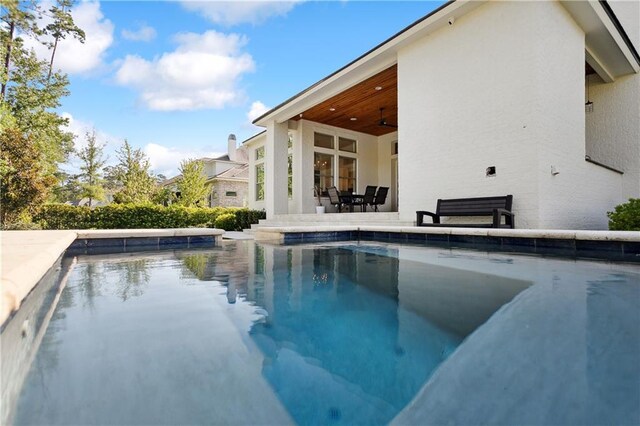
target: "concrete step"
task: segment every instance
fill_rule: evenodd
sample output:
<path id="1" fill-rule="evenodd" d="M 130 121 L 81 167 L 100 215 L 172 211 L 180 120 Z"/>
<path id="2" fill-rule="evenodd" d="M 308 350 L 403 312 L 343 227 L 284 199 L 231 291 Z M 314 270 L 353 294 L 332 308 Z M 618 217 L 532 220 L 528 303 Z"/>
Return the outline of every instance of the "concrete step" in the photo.
<path id="1" fill-rule="evenodd" d="M 314 222 L 308 221 L 293 221 L 289 222 L 285 221 L 266 221 L 259 224 L 252 224 L 252 231 L 262 228 L 271 227 L 295 227 L 306 226 L 310 227 L 315 226 L 327 226 L 331 225 L 338 226 L 356 226 L 360 225 L 381 226 L 412 226 L 415 224 L 410 221 L 369 221 L 365 222 L 343 221 L 332 221 L 334 222 L 321 221 Z"/>

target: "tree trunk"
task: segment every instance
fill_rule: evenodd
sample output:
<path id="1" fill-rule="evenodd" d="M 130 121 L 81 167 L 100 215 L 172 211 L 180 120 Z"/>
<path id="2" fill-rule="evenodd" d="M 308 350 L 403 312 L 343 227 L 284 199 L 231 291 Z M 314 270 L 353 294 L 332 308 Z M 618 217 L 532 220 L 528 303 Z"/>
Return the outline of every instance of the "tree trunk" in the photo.
<path id="1" fill-rule="evenodd" d="M 49 66 L 49 69 L 47 78 L 47 82 L 49 82 L 51 77 L 53 64 L 59 38 L 57 36 L 54 41 L 51 58 Z"/>
<path id="2" fill-rule="evenodd" d="M 4 66 L 6 71 L 7 77 L 7 82 L 3 82 L 2 85 L 0 95 L 0 101 L 3 101 L 5 96 L 6 88 L 8 80 L 11 55 L 12 44 L 15 26 L 14 20 L 9 23 L 9 37 L 7 42 L 7 46 L 6 53 L 4 60 Z"/>

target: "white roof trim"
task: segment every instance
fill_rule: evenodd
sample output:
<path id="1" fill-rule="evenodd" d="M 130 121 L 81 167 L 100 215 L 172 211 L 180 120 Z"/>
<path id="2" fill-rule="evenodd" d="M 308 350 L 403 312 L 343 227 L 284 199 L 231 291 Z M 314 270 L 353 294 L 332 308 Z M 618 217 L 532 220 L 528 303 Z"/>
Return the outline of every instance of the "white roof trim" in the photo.
<path id="1" fill-rule="evenodd" d="M 397 51 L 411 42 L 447 25 L 448 18 L 453 17 L 457 18 L 484 4 L 487 0 L 458 0 L 446 4 L 389 39 L 346 66 L 274 108 L 253 122 L 257 125 L 266 127 L 267 122 L 274 120 L 279 123 L 283 122 L 313 106 L 376 74 L 393 65 L 397 62 Z"/>

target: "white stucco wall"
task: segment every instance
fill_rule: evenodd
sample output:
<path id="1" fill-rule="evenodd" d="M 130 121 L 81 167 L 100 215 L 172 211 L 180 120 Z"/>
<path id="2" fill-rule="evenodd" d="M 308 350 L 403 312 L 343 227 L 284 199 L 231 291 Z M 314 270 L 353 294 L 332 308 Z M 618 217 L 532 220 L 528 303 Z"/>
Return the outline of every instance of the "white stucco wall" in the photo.
<path id="1" fill-rule="evenodd" d="M 606 228 L 606 206 L 621 195 L 620 178 L 585 162 L 584 61 L 584 34 L 559 2 L 490 2 L 459 19 L 452 25 L 435 32 L 399 51 L 398 64 L 400 219 L 414 220 L 416 210 L 435 210 L 437 198 L 471 197 L 513 194 L 517 228 Z M 496 166 L 496 177 L 484 177 L 487 166 Z M 553 177 L 550 166 L 561 172 Z"/>
<path id="2" fill-rule="evenodd" d="M 378 210 L 388 212 L 393 211 L 392 200 L 393 194 L 395 190 L 393 186 L 392 177 L 392 160 L 394 149 L 393 145 L 398 139 L 398 132 L 394 132 L 378 137 L 378 164 L 377 168 L 378 174 L 377 186 L 384 186 L 390 188 L 386 203 L 378 208 L 380 209 Z"/>
<path id="3" fill-rule="evenodd" d="M 528 17 L 529 9 L 537 8 L 533 2 L 488 4 L 459 19 L 452 25 L 418 41 L 398 53 L 398 67 L 400 220 L 415 220 L 415 210 L 435 210 L 437 199 L 514 194 L 514 209 L 518 212 L 518 227 L 532 227 L 538 222 L 537 148 L 534 142 L 536 137 L 531 119 L 536 109 L 529 100 L 534 97 L 538 86 L 536 71 L 531 65 L 531 53 L 537 41 L 537 21 Z M 488 166 L 496 166 L 496 177 L 486 178 L 485 172 Z"/>

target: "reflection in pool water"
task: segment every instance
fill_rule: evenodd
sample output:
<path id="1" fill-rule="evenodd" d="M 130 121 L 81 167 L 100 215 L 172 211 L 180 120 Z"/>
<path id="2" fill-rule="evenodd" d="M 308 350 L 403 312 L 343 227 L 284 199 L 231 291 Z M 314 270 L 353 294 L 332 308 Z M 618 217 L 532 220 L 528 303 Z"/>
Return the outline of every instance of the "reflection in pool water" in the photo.
<path id="1" fill-rule="evenodd" d="M 390 422 L 416 395 L 436 370 L 469 335 L 489 320 L 499 325 L 504 305 L 528 288 L 575 288 L 607 315 L 609 306 L 595 300 L 616 300 L 621 289 L 635 294 L 629 274 L 603 275 L 617 282 L 579 281 L 571 271 L 581 267 L 555 261 L 562 275 L 550 267 L 539 268 L 541 259 L 378 244 L 343 243 L 320 246 L 265 246 L 249 242 L 233 242 L 208 250 L 118 255 L 82 256 L 72 273 L 29 372 L 13 417 L 16 424 L 174 424 L 178 423 L 257 424 L 378 424 Z M 615 367 L 617 360 L 608 354 L 590 358 Z M 583 327 L 590 329 L 593 318 L 586 316 Z M 524 330 L 529 325 L 515 321 L 509 323 Z M 598 270 L 600 264 L 582 263 Z"/>

